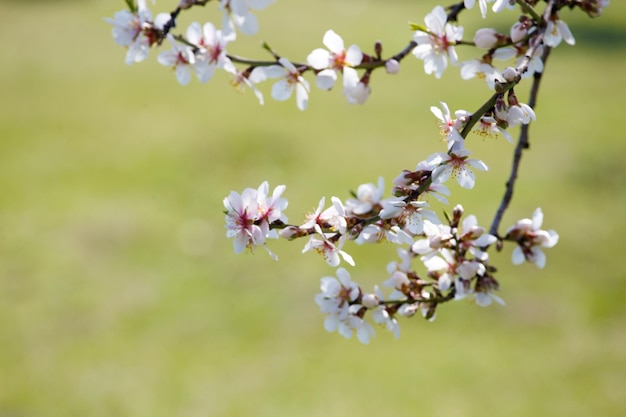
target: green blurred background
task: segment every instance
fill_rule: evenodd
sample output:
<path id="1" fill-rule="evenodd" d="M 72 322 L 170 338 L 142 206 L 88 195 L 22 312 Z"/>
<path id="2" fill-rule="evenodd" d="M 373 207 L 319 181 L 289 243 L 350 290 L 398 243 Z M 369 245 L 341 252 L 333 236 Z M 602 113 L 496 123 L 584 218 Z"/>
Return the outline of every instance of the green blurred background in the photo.
<path id="1" fill-rule="evenodd" d="M 510 266 L 510 247 L 493 256 L 507 305 L 482 308 L 463 301 L 442 307 L 434 324 L 417 318 L 402 321 L 399 341 L 382 329 L 368 347 L 323 330 L 323 318 L 313 300 L 321 276 L 334 273 L 316 254 L 299 254 L 305 242 L 270 242 L 281 259 L 277 264 L 264 253 L 234 255 L 223 226 L 222 199 L 229 193 L 268 180 L 271 186 L 286 184 L 290 221 L 297 223 L 324 195 L 345 197 L 361 183 L 384 177 L 389 185 L 398 172 L 442 148 L 429 107 L 443 100 L 453 109 L 475 110 L 489 94 L 482 81 L 461 82 L 454 67 L 440 81 L 423 74 L 422 63 L 409 56 L 397 77 L 375 72 L 372 95 L 365 106 L 349 106 L 338 90 L 328 93 L 313 88 L 309 110 L 298 112 L 294 99 L 281 104 L 270 99 L 269 84 L 261 86 L 268 103 L 261 108 L 252 94 L 237 95 L 222 73 L 206 85 L 179 86 L 170 70 L 156 63 L 156 50 L 142 65 L 125 66 L 125 50 L 115 45 L 104 17 L 124 8 L 124 1 L 1 1 L 0 222 L 0 417 L 134 416 L 434 416 L 626 416 L 626 268 L 622 264 L 626 206 L 622 91 L 626 61 L 625 3 L 615 0 L 599 20 L 568 12 L 563 14 L 577 40 L 577 47 L 559 46 L 550 57 L 531 135 L 532 149 L 525 154 L 516 194 L 502 227 L 543 207 L 546 227 L 558 230 L 561 240 L 548 254 L 548 265 L 542 272 L 533 265 Z M 280 2 L 259 13 L 261 35 L 233 44 L 231 53 L 267 58 L 257 45 L 263 39 L 284 55 L 302 61 L 329 27 L 368 52 L 379 38 L 388 56 L 404 47 L 410 38 L 407 21 L 421 22 L 436 2 L 323 0 L 314 2 Z M 489 173 L 478 173 L 477 187 L 471 193 L 453 185 L 451 203 L 460 202 L 483 223 L 489 224 L 503 191 L 513 149 L 506 141 L 475 139 L 467 146 L 490 166 Z M 368 288 L 386 278 L 385 263 L 395 259 L 395 247 L 350 247 L 346 249 L 357 259 L 352 277 Z M 219 22 L 220 15 L 213 4 L 184 15 L 180 28 L 194 20 Z M 462 18 L 469 38 L 481 22 L 476 10 Z M 177 1 L 160 1 L 151 9 L 156 12 L 172 9 Z M 528 83 L 517 91 L 521 100 L 528 100 Z M 511 14 L 495 19 L 503 29 Z"/>

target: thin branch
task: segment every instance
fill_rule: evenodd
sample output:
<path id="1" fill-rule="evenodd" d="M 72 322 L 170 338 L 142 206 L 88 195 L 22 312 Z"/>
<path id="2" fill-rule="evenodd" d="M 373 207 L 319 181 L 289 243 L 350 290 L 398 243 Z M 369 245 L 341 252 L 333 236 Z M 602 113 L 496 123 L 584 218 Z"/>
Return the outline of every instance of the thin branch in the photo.
<path id="1" fill-rule="evenodd" d="M 465 9 L 464 1 L 462 1 L 458 3 L 448 7 L 447 8 L 449 11 L 447 15 L 447 20 L 448 22 L 453 21 L 458 21 L 458 16 L 461 11 Z"/>
<path id="2" fill-rule="evenodd" d="M 186 3 L 181 1 L 176 9 L 170 13 L 170 18 L 164 25 L 159 34 L 158 44 L 160 45 L 167 36 L 170 31 L 176 27 L 176 20 L 178 16 L 182 10 L 188 9 L 194 6 L 205 6 L 210 0 L 188 0 Z M 126 0 L 127 3 L 131 0 Z"/>
<path id="3" fill-rule="evenodd" d="M 529 148 L 529 128 L 530 124 L 526 124 L 521 127 L 520 135 L 514 153 L 510 176 L 506 184 L 505 192 L 490 229 L 490 234 L 498 237 L 498 231 L 502 218 L 512 199 L 515 185 L 522 156 L 523 150 Z M 542 77 L 542 73 L 534 73 L 529 102 L 529 106 L 533 109 L 536 105 L 539 87 Z M 542 59 L 545 69 L 545 65 L 552 48 L 546 47 L 543 52 Z"/>

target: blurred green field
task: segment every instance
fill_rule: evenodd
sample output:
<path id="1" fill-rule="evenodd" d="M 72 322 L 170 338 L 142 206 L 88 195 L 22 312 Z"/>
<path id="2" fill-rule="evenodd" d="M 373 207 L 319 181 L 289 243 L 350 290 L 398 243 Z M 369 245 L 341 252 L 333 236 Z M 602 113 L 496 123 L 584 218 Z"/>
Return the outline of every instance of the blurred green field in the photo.
<path id="1" fill-rule="evenodd" d="M 268 180 L 271 186 L 286 183 L 291 222 L 316 206 L 320 195 L 346 197 L 351 189 L 384 175 L 386 182 L 442 146 L 429 107 L 443 100 L 453 108 L 477 109 L 488 93 L 481 81 L 461 82 L 454 68 L 438 81 L 423 74 L 422 63 L 408 56 L 398 76 L 374 73 L 372 95 L 366 106 L 350 107 L 338 91 L 327 93 L 314 89 L 308 111 L 297 111 L 295 101 L 273 102 L 265 85 L 266 106 L 260 107 L 252 94 L 237 95 L 221 73 L 207 85 L 178 86 L 172 73 L 158 64 L 154 50 L 147 62 L 128 67 L 103 18 L 123 8 L 123 1 L 0 1 L 1 36 L 0 191 L 0 417 L 188 417 L 373 416 L 377 415 L 451 417 L 492 416 L 626 416 L 626 269 L 621 262 L 626 231 L 625 136 L 621 129 L 626 59 L 625 2 L 614 1 L 600 20 L 564 14 L 579 44 L 557 48 L 550 57 L 537 109 L 538 121 L 531 129 L 531 151 L 525 154 L 519 184 L 504 226 L 542 206 L 545 227 L 558 230 L 561 242 L 548 252 L 547 269 L 510 266 L 510 247 L 494 257 L 507 306 L 484 309 L 463 301 L 442 307 L 435 322 L 403 320 L 400 340 L 380 329 L 369 346 L 323 331 L 323 318 L 313 300 L 321 276 L 334 273 L 316 254 L 299 255 L 304 242 L 270 242 L 282 260 L 274 262 L 261 249 L 254 255 L 234 255 L 223 226 L 222 199 L 229 193 Z M 387 52 L 400 50 L 410 38 L 407 21 L 420 22 L 436 2 L 323 0 L 316 2 L 280 2 L 259 13 L 261 35 L 233 45 L 232 52 L 264 57 L 257 43 L 263 39 L 284 55 L 303 60 L 329 27 L 367 51 L 379 38 Z M 460 202 L 483 223 L 489 224 L 502 193 L 513 149 L 506 141 L 476 141 L 468 147 L 491 167 L 488 173 L 477 173 L 477 187 L 471 193 L 452 185 L 452 203 Z M 355 279 L 370 286 L 384 279 L 386 262 L 395 259 L 394 248 L 348 247 L 358 263 L 351 271 Z M 220 19 L 214 5 L 180 21 Z M 170 10 L 178 2 L 160 0 L 152 10 Z M 480 26 L 480 19 L 467 22 L 467 33 Z M 519 99 L 527 100 L 527 87 L 518 90 Z"/>

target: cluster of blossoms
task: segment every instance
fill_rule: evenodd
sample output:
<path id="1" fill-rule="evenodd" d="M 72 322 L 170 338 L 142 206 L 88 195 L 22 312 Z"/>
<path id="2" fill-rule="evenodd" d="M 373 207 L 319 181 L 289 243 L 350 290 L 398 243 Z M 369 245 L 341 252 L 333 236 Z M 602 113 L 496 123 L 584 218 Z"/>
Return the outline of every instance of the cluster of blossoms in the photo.
<path id="1" fill-rule="evenodd" d="M 271 197 L 269 197 L 269 183 L 263 182 L 258 189 L 247 188 L 240 194 L 233 191 L 224 200 L 224 206 L 227 213 L 226 217 L 227 237 L 233 238 L 235 253 L 242 253 L 246 248 L 251 249 L 257 246 L 263 246 L 273 258 L 278 259 L 265 245 L 265 240 L 269 238 L 278 238 L 277 230 L 272 230 L 269 226 L 275 227 L 286 223 L 287 219 L 283 212 L 288 205 L 287 200 L 281 197 L 286 187 L 282 185 L 274 189 Z"/>
<path id="2" fill-rule="evenodd" d="M 511 26 L 509 34 L 500 33 L 491 28 L 478 29 L 471 42 L 463 40 L 464 30 L 456 21 L 458 12 L 463 8 L 472 9 L 476 0 L 466 0 L 445 10 L 442 6 L 436 6 L 425 18 L 425 25 L 413 24 L 413 38 L 403 50 L 387 58 L 382 57 L 382 45 L 377 41 L 372 55 L 365 54 L 357 44 L 346 48 L 342 37 L 330 29 L 324 35 L 322 41 L 327 49 L 319 48 L 308 54 L 305 63 L 296 63 L 279 55 L 265 43 L 264 47 L 272 54 L 272 61 L 251 60 L 227 53 L 228 45 L 237 39 L 237 31 L 250 36 L 258 32 L 258 21 L 251 11 L 265 9 L 274 0 L 219 0 L 219 9 L 222 13 L 221 30 L 213 23 L 191 23 L 184 34 L 173 34 L 178 15 L 184 10 L 197 6 L 205 6 L 210 0 L 181 0 L 173 13 L 159 13 L 154 20 L 145 0 L 126 0 L 130 7 L 105 20 L 113 26 L 113 37 L 118 44 L 127 48 L 126 64 L 145 61 L 151 48 L 160 46 L 166 39 L 172 48 L 157 55 L 158 62 L 173 69 L 179 84 L 188 85 L 194 72 L 200 82 L 205 83 L 211 79 L 216 68 L 231 75 L 231 83 L 238 88 L 251 88 L 261 104 L 265 102 L 256 85 L 269 79 L 277 79 L 271 89 L 271 97 L 280 101 L 289 99 L 295 90 L 297 108 L 304 111 L 308 106 L 310 85 L 303 75 L 308 72 L 315 73 L 315 85 L 322 90 L 333 89 L 340 73 L 343 81 L 343 93 L 350 104 L 364 104 L 371 94 L 371 75 L 375 69 L 384 67 L 388 74 L 397 74 L 400 69 L 400 61 L 411 53 L 424 62 L 425 73 L 440 78 L 449 64 L 459 66 L 462 79 L 483 78 L 491 89 L 509 81 L 494 61 L 515 61 L 515 65 L 522 68 L 518 75 L 525 78 L 543 70 L 542 57 L 544 46 L 555 47 L 563 41 L 573 46 L 575 41 L 566 23 L 559 18 L 558 7 L 579 7 L 591 16 L 599 16 L 609 0 L 571 0 L 555 2 L 549 7 L 556 9 L 544 19 L 533 11 L 530 15 L 524 14 Z M 455 46 L 474 46 L 488 51 L 479 57 L 460 62 Z M 495 13 L 514 8 L 517 2 L 508 0 L 496 0 L 491 8 Z M 481 15 L 486 18 L 488 0 L 479 0 Z M 536 4 L 538 0 L 527 0 L 527 9 Z M 357 69 L 364 70 L 360 76 Z"/>
<path id="3" fill-rule="evenodd" d="M 503 214 L 511 200 L 522 150 L 528 147 L 528 124 L 536 120 L 533 105 L 549 51 L 563 42 L 572 46 L 576 42 L 567 24 L 560 17 L 561 9 L 579 9 L 593 17 L 601 15 L 609 0 L 478 0 L 481 17 L 506 10 L 519 10 L 507 34 L 488 27 L 476 30 L 471 41 L 464 40 L 465 30 L 457 23 L 461 11 L 474 8 L 476 0 L 464 0 L 445 8 L 437 5 L 424 19 L 425 25 L 412 24 L 412 38 L 404 49 L 384 59 L 382 44 L 378 41 L 369 55 L 356 45 L 346 46 L 342 37 L 330 29 L 322 36 L 323 47 L 309 52 L 304 63 L 289 60 L 264 44 L 272 60 L 257 60 L 240 57 L 227 51 L 240 33 L 250 35 L 258 32 L 258 22 L 252 11 L 266 8 L 273 0 L 215 0 L 222 15 L 221 30 L 212 23 L 191 23 L 184 34 L 174 34 L 177 16 L 185 10 L 208 4 L 211 0 L 180 0 L 174 11 L 153 16 L 144 0 L 126 0 L 128 8 L 105 20 L 113 26 L 114 41 L 127 48 L 126 64 L 145 61 L 151 48 L 160 47 L 166 40 L 172 49 L 161 52 L 157 59 L 163 65 L 173 69 L 179 84 L 189 84 L 194 73 L 202 84 L 210 80 L 218 69 L 229 73 L 236 88 L 250 88 L 263 105 L 263 94 L 256 86 L 272 78 L 271 96 L 276 100 L 287 100 L 295 94 L 297 108 L 306 110 L 311 89 L 306 73 L 314 74 L 317 88 L 331 91 L 341 77 L 342 93 L 350 104 L 364 104 L 370 96 L 373 71 L 382 68 L 389 74 L 398 74 L 401 60 L 411 54 L 424 62 L 424 72 L 440 78 L 449 65 L 459 67 L 462 79 L 484 78 L 490 91 L 488 99 L 474 112 L 459 110 L 452 113 L 446 103 L 431 107 L 446 148 L 425 158 L 412 170 L 403 170 L 393 181 L 390 196 L 385 196 L 385 180 L 360 185 L 351 198 L 344 201 L 333 195 L 328 206 L 325 198 L 298 224 L 289 224 L 284 212 L 288 204 L 282 195 L 286 187 L 282 184 L 272 191 L 265 181 L 257 189 L 247 188 L 240 194 L 233 191 L 224 200 L 227 236 L 232 239 L 236 254 L 261 246 L 277 259 L 267 246 L 267 239 L 281 237 L 290 240 L 306 238 L 302 252 L 318 252 L 337 275 L 323 277 L 315 301 L 326 316 L 325 329 L 368 343 L 375 330 L 365 317 L 399 337 L 399 318 L 419 314 L 432 321 L 439 305 L 452 300 L 470 299 L 480 306 L 504 302 L 494 293 L 500 288 L 487 252 L 492 248 L 501 251 L 505 243 L 513 244 L 512 263 L 531 262 L 543 269 L 547 261 L 542 248 L 552 248 L 559 240 L 554 230 L 542 230 L 543 212 L 538 208 L 530 219 L 520 219 L 503 234 L 498 232 Z M 475 215 L 464 215 L 464 208 L 458 204 L 441 220 L 431 206 L 432 199 L 446 205 L 451 192 L 446 184 L 453 177 L 461 188 L 472 189 L 476 184 L 475 170 L 488 171 L 486 163 L 471 157 L 466 145 L 472 135 L 492 137 L 501 136 L 513 144 L 509 127 L 521 126 L 512 169 L 500 207 L 489 230 L 479 225 Z M 398 245 L 398 259 L 389 263 L 384 281 L 370 292 L 364 291 L 341 264 L 355 265 L 354 259 L 344 249 L 348 241 L 361 245 L 385 242 Z M 534 74 L 529 105 L 519 101 L 514 88 Z M 467 60 L 460 60 L 456 47 L 472 47 L 487 51 Z M 542 13 L 536 11 L 540 3 L 546 3 Z M 511 62 L 497 67 L 495 61 Z M 379 287 L 389 288 L 386 297 Z"/>
<path id="4" fill-rule="evenodd" d="M 398 317 L 412 317 L 417 311 L 430 320 L 434 319 L 437 306 L 445 302 L 470 297 L 479 305 L 488 306 L 493 300 L 504 303 L 494 292 L 500 287 L 494 276 L 496 269 L 490 265 L 487 249 L 495 244 L 499 250 L 505 240 L 518 244 L 512 255 L 513 263 L 532 262 L 542 269 L 545 265 L 545 257 L 541 249 L 554 246 L 558 240 L 557 232 L 541 230 L 542 214 L 540 209 L 536 210 L 532 219 L 521 219 L 502 236 L 491 234 L 479 225 L 474 215 L 463 217 L 463 206 L 457 205 L 443 223 L 425 200 L 429 195 L 446 204 L 449 190 L 442 182 L 455 175 L 460 186 L 473 187 L 474 179 L 467 165 L 472 161 L 455 156 L 458 166 L 437 154 L 419 163 L 414 171 L 404 170 L 394 181 L 392 196 L 385 198 L 384 180 L 380 177 L 377 184 L 361 184 L 352 198 L 345 201 L 333 196 L 327 208 L 323 197 L 314 212 L 307 214 L 301 225 L 289 225 L 282 210 L 288 205 L 281 196 L 285 186 L 276 187 L 271 199 L 267 198 L 269 185 L 265 181 L 258 190 L 248 188 L 240 195 L 234 192 L 225 200 L 227 236 L 234 237 L 235 252 L 265 244 L 265 239 L 278 229 L 280 237 L 291 240 L 308 237 L 302 253 L 314 250 L 332 267 L 338 267 L 342 262 L 355 266 L 353 258 L 342 249 L 347 240 L 359 244 L 372 244 L 387 242 L 398 245 L 399 260 L 390 263 L 387 268 L 388 277 L 380 286 L 393 289 L 387 298 L 377 286 L 372 293 L 366 293 L 352 280 L 348 271 L 342 267 L 337 268 L 337 277 L 324 277 L 321 281 L 321 293 L 316 295 L 315 301 L 326 315 L 325 328 L 348 337 L 355 333 L 361 342 L 368 343 L 375 330 L 363 317 L 370 311 L 372 320 L 399 336 Z M 419 259 L 425 271 L 421 275 L 414 270 L 413 259 Z M 475 165 L 486 168 L 481 161 L 473 160 Z M 443 169 L 451 173 L 435 175 Z"/>

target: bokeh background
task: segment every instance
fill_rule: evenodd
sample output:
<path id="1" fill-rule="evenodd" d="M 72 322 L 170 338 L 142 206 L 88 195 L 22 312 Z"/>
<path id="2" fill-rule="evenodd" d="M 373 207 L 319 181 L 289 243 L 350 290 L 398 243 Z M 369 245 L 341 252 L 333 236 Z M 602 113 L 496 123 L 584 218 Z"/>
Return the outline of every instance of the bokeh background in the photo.
<path id="1" fill-rule="evenodd" d="M 270 242 L 282 260 L 274 262 L 264 253 L 234 255 L 223 226 L 222 198 L 267 179 L 271 186 L 286 184 L 290 221 L 297 223 L 324 195 L 345 197 L 361 183 L 392 178 L 442 147 L 429 107 L 445 100 L 454 109 L 476 110 L 489 94 L 481 80 L 461 82 L 454 67 L 440 80 L 424 75 L 421 63 L 409 55 L 397 77 L 375 72 L 372 95 L 365 106 L 349 106 L 338 90 L 328 93 L 313 88 L 309 110 L 298 112 L 294 100 L 282 103 L 270 100 L 269 84 L 261 86 L 268 102 L 261 108 L 252 94 L 236 94 L 223 73 L 209 83 L 179 87 L 172 72 L 156 63 L 156 50 L 146 62 L 128 67 L 103 18 L 124 8 L 124 1 L 0 1 L 0 98 L 0 417 L 345 416 L 621 416 L 626 415 L 626 270 L 624 263 L 626 180 L 623 89 L 626 60 L 626 4 L 614 0 L 603 17 L 593 20 L 580 13 L 562 13 L 578 41 L 576 47 L 560 45 L 549 59 L 531 136 L 531 150 L 525 153 L 519 183 L 503 228 L 541 206 L 545 215 L 544 226 L 560 232 L 560 243 L 548 252 L 548 266 L 540 272 L 534 265 L 510 266 L 510 247 L 493 257 L 507 305 L 481 308 L 466 301 L 444 305 L 433 324 L 418 318 L 403 321 L 400 340 L 380 328 L 369 346 L 323 331 L 323 318 L 313 300 L 322 276 L 334 273 L 316 254 L 299 254 L 305 242 Z M 329 27 L 368 52 L 379 38 L 387 55 L 403 49 L 410 37 L 407 21 L 421 22 L 436 2 L 323 0 L 312 2 L 280 1 L 258 14 L 262 32 L 233 45 L 231 53 L 268 58 L 258 45 L 262 39 L 284 55 L 300 61 L 321 44 L 322 35 Z M 471 193 L 453 185 L 452 203 L 460 202 L 483 223 L 489 224 L 503 191 L 513 149 L 505 140 L 474 140 L 467 146 L 491 167 Z M 376 247 L 346 247 L 358 262 L 351 275 L 367 288 L 386 279 L 385 264 L 395 258 L 395 247 L 384 245 Z M 179 27 L 193 20 L 220 22 L 215 4 L 185 14 Z M 462 16 L 468 38 L 482 23 L 477 9 Z M 175 8 L 176 1 L 159 0 L 152 8 L 155 13 Z M 513 16 L 507 13 L 488 24 L 505 30 Z M 517 93 L 525 102 L 529 91 L 526 83 Z"/>

